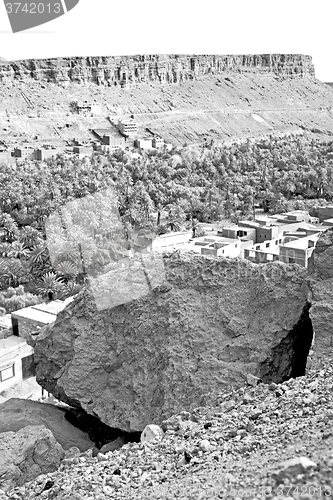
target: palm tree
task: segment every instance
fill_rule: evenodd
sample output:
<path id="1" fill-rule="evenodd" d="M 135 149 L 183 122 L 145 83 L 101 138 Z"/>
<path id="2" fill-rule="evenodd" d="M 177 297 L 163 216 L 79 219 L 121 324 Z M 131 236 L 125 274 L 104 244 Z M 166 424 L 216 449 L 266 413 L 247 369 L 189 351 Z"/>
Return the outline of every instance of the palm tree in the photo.
<path id="1" fill-rule="evenodd" d="M 42 240 L 40 232 L 36 229 L 30 226 L 26 226 L 21 229 L 19 236 L 19 240 L 27 247 L 31 249 L 36 246 L 42 243 L 43 240 Z"/>
<path id="2" fill-rule="evenodd" d="M 0 259 L 0 279 L 3 279 L 9 286 L 16 287 L 25 282 L 29 281 L 29 273 L 22 263 L 19 259 Z"/>
<path id="3" fill-rule="evenodd" d="M 43 264 L 48 257 L 48 251 L 45 242 L 41 243 L 35 247 L 34 247 L 30 253 L 29 258 L 30 265 L 33 266 Z"/>
<path id="4" fill-rule="evenodd" d="M 52 270 L 52 266 L 49 258 L 49 254 L 48 249 L 45 242 L 42 243 L 33 248 L 30 253 L 27 262 L 30 267 L 31 272 L 35 275 L 39 276 L 43 274 Z"/>
<path id="5" fill-rule="evenodd" d="M 51 272 L 47 272 L 40 280 L 38 280 L 36 288 L 37 292 L 42 295 L 47 297 L 49 301 L 54 300 L 55 296 L 60 293 L 64 291 L 65 285 L 62 279 L 58 277 L 55 273 Z"/>
<path id="6" fill-rule="evenodd" d="M 11 244 L 7 242 L 0 242 L 0 257 L 8 257 L 11 248 Z"/>
<path id="7" fill-rule="evenodd" d="M 168 228 L 172 231 L 179 231 L 183 229 L 186 218 L 185 214 L 182 208 L 176 205 L 169 205 L 168 214 L 167 220 L 165 222 L 164 227 Z"/>
<path id="8" fill-rule="evenodd" d="M 8 254 L 9 257 L 11 257 L 19 259 L 26 258 L 28 257 L 30 252 L 29 251 L 25 244 L 20 241 L 14 241 L 11 245 Z"/>
<path id="9" fill-rule="evenodd" d="M 15 240 L 18 235 L 18 226 L 15 220 L 9 214 L 5 213 L 2 213 L 0 217 L 0 226 L 4 227 L 5 232 L 5 236 L 4 237 L 5 241 L 11 242 Z"/>
<path id="10" fill-rule="evenodd" d="M 71 262 L 66 260 L 60 262 L 55 266 L 53 266 L 56 271 L 57 275 L 58 275 L 62 278 L 63 278 L 66 283 L 72 278 L 76 277 L 79 273 L 79 270 L 77 266 Z"/>

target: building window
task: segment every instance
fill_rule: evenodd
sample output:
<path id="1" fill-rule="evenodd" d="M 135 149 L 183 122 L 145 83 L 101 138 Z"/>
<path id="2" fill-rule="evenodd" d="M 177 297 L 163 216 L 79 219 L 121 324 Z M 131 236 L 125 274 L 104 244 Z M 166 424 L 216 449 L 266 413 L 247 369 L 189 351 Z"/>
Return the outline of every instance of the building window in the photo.
<path id="1" fill-rule="evenodd" d="M 265 244 L 267 245 L 265 245 L 267 249 L 270 245 L 269 241 L 268 243 Z"/>
<path id="2" fill-rule="evenodd" d="M 276 246 L 278 244 L 278 240 L 276 240 L 275 243 Z"/>
<path id="3" fill-rule="evenodd" d="M 14 377 L 15 377 L 15 365 L 13 362 L 13 364 L 5 366 L 1 368 L 0 369 L 0 382 L 3 382 Z"/>
<path id="4" fill-rule="evenodd" d="M 295 263 L 295 259 L 293 258 L 289 258 L 289 262 L 290 264 L 294 264 Z"/>
<path id="5" fill-rule="evenodd" d="M 279 239 L 278 241 L 280 245 L 282 241 L 282 240 L 283 239 Z"/>

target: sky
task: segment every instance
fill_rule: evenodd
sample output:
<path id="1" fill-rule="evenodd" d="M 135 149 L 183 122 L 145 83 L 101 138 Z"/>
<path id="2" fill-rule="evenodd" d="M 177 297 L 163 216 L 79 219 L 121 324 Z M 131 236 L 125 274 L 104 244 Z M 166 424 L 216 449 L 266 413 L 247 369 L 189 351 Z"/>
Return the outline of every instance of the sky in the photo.
<path id="1" fill-rule="evenodd" d="M 80 0 L 77 6 L 66 14 L 48 23 L 23 32 L 12 34 L 4 3 L 0 1 L 0 57 L 10 60 L 72 56 L 122 55 L 167 53 L 184 54 L 225 54 L 298 53 L 312 55 L 317 78 L 323 81 L 333 81 L 333 42 L 332 38 L 333 0 L 207 0 L 203 1 L 171 0 Z"/>

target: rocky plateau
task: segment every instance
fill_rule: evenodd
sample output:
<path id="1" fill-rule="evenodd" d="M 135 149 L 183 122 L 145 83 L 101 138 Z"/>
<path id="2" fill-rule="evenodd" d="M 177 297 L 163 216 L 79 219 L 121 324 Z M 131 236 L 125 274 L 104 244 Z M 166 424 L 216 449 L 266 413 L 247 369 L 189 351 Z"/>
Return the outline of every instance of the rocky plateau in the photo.
<path id="1" fill-rule="evenodd" d="M 296 76 L 314 76 L 315 72 L 311 56 L 295 54 L 260 54 L 258 55 L 149 55 L 102 57 L 87 57 L 43 59 L 35 59 L 15 61 L 0 61 L 0 79 L 4 82 L 14 79 L 33 79 L 54 82 L 70 81 L 81 84 L 88 82 L 93 82 L 99 85 L 126 85 L 139 84 L 145 82 L 172 83 L 182 83 L 188 80 L 193 80 L 206 75 L 217 74 L 223 74 L 228 71 L 239 72 L 273 73 L 279 75 Z"/>
<path id="2" fill-rule="evenodd" d="M 316 78 L 311 56 L 296 54 L 261 54 L 255 55 L 156 55 L 113 57 L 89 57 L 10 61 L 0 61 L 0 141 L 7 145 L 25 143 L 44 142 L 60 146 L 73 139 L 94 140 L 93 128 L 110 128 L 110 119 L 115 120 L 133 115 L 143 131 L 147 128 L 175 146 L 191 145 L 196 146 L 204 143 L 205 139 L 218 144 L 230 141 L 281 134 L 306 134 L 327 138 L 331 137 L 332 125 L 333 89 Z M 71 111 L 70 104 L 74 100 L 83 101 L 96 105 L 99 110 L 89 117 L 79 116 Z"/>

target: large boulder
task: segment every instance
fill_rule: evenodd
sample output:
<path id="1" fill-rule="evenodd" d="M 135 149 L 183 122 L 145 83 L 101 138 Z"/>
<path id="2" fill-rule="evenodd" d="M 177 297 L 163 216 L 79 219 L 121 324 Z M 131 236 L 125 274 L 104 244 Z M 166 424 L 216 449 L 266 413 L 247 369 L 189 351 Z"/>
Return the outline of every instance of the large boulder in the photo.
<path id="1" fill-rule="evenodd" d="M 309 265 L 309 273 L 310 271 L 309 283 L 312 293 L 312 305 L 310 311 L 310 315 L 315 335 L 314 351 L 316 359 L 331 357 L 333 352 L 333 335 L 332 331 L 333 317 L 333 228 L 321 234 L 311 258 Z"/>
<path id="2" fill-rule="evenodd" d="M 278 382 L 294 375 L 304 374 L 307 351 L 299 356 L 297 350 L 301 344 L 309 349 L 312 336 L 308 320 L 309 292 L 305 278 L 308 271 L 296 265 L 287 265 L 280 262 L 259 266 L 244 260 L 209 257 L 187 252 L 176 252 L 163 255 L 163 282 L 147 277 L 146 289 L 138 285 L 139 280 L 136 274 L 133 279 L 133 301 L 121 288 L 130 286 L 128 279 L 128 269 L 113 271 L 106 277 L 113 286 L 104 285 L 99 294 L 88 288 L 80 293 L 72 304 L 59 315 L 55 323 L 42 329 L 35 347 L 37 381 L 57 398 L 82 408 L 110 426 L 129 431 L 142 431 L 150 422 L 158 423 L 173 414 L 214 401 L 221 390 L 244 383 L 249 373 L 267 381 Z M 141 255 L 135 262 L 144 265 L 150 257 Z M 123 304 L 119 303 L 119 296 L 124 296 Z"/>
<path id="3" fill-rule="evenodd" d="M 65 454 L 63 448 L 58 444 L 50 430 L 42 426 L 28 426 L 23 428 L 16 432 L 11 431 L 0 433 L 0 487 L 5 491 L 24 484 L 26 482 L 32 480 L 41 474 L 46 474 L 57 470 Z"/>
<path id="4" fill-rule="evenodd" d="M 11 431 L 15 432 L 27 426 L 36 426 L 43 425 L 52 432 L 56 440 L 65 450 L 75 445 L 82 452 L 94 447 L 94 443 L 90 440 L 88 435 L 68 422 L 65 417 L 65 410 L 53 405 L 41 403 L 35 401 L 12 398 L 0 405 L 0 433 Z"/>

